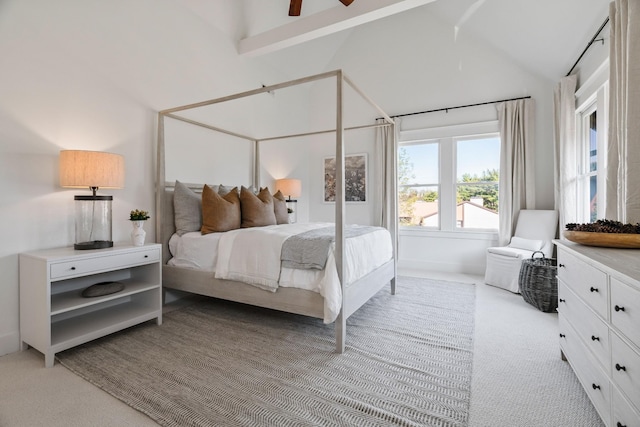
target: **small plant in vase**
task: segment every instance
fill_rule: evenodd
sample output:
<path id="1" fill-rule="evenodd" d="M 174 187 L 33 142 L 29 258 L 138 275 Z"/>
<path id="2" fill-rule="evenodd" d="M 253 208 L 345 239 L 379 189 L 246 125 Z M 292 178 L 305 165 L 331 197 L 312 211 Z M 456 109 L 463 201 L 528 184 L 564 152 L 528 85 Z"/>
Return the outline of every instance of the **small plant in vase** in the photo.
<path id="1" fill-rule="evenodd" d="M 150 218 L 149 214 L 148 216 L 148 211 L 146 211 L 135 209 L 137 210 L 132 210 L 130 213 L 130 219 L 131 221 L 135 221 L 146 220 Z"/>
<path id="2" fill-rule="evenodd" d="M 139 210 L 137 209 L 130 212 L 130 221 L 132 222 L 133 228 L 131 233 L 132 243 L 135 246 L 140 246 L 144 245 L 146 233 L 143 227 L 146 220 L 150 218 L 147 211 Z"/>

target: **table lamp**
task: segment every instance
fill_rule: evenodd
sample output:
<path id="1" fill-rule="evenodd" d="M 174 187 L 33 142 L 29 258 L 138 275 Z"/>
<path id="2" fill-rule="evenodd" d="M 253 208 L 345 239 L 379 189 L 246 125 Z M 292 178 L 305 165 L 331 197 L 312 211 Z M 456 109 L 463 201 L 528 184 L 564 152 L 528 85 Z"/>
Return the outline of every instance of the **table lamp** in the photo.
<path id="1" fill-rule="evenodd" d="M 61 150 L 59 159 L 60 186 L 67 188 L 88 188 L 92 191 L 92 195 L 74 195 L 75 205 L 75 239 L 74 248 L 80 250 L 108 248 L 113 246 L 112 235 L 112 196 L 96 195 L 98 188 L 108 188 L 115 189 L 124 187 L 124 159 L 121 155 L 103 152 L 76 150 Z"/>
<path id="2" fill-rule="evenodd" d="M 295 223 L 297 216 L 296 212 L 297 208 L 297 200 L 291 198 L 294 197 L 301 197 L 301 180 L 295 179 L 280 179 L 275 181 L 276 191 L 280 191 L 287 199 L 286 202 L 290 220 L 291 223 Z"/>

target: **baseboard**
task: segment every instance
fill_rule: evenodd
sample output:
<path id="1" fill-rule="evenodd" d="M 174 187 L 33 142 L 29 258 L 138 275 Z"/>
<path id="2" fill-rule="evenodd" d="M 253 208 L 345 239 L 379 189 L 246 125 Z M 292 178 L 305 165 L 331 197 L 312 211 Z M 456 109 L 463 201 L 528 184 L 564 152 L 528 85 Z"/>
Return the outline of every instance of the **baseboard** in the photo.
<path id="1" fill-rule="evenodd" d="M 20 350 L 20 336 L 19 332 L 13 332 L 0 336 L 0 356 L 16 352 Z"/>
<path id="2" fill-rule="evenodd" d="M 449 263 L 424 261 L 408 260 L 398 260 L 398 269 L 433 271 L 449 273 L 484 275 L 485 269 L 485 265 L 481 264 L 476 264 Z"/>

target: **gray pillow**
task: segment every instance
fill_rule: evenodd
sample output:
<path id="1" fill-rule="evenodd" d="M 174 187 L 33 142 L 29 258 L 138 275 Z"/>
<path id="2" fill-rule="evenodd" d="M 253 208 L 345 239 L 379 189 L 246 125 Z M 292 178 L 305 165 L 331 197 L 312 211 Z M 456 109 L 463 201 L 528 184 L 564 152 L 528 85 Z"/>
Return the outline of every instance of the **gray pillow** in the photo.
<path id="1" fill-rule="evenodd" d="M 200 231 L 202 224 L 202 202 L 201 195 L 196 193 L 184 184 L 176 180 L 174 191 L 174 209 L 176 233 L 181 236 L 187 232 Z"/>
<path id="2" fill-rule="evenodd" d="M 236 186 L 228 186 L 221 184 L 220 184 L 217 189 L 213 186 L 212 188 L 214 192 L 217 191 L 218 195 L 223 196 L 227 195 L 230 191 L 234 190 L 238 191 Z"/>

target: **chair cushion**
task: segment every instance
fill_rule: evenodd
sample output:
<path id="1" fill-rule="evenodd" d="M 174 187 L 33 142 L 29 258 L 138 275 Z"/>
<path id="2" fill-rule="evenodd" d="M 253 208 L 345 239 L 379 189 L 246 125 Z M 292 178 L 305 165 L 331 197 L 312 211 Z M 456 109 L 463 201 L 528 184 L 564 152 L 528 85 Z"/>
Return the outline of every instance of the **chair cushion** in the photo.
<path id="1" fill-rule="evenodd" d="M 487 248 L 487 252 L 493 254 L 514 258 L 519 258 L 521 259 L 530 257 L 532 255 L 533 251 L 522 249 L 510 247 L 491 247 Z"/>
<path id="2" fill-rule="evenodd" d="M 539 251 L 545 243 L 541 240 L 528 239 L 516 236 L 513 236 L 508 246 L 512 248 L 524 249 L 531 251 Z"/>

